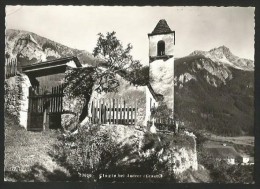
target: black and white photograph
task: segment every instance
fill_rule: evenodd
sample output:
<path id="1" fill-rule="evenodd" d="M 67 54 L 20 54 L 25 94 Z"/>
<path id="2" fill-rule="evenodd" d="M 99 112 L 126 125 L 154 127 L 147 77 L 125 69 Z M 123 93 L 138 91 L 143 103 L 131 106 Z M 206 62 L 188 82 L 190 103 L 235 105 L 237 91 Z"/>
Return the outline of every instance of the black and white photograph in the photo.
<path id="1" fill-rule="evenodd" d="M 234 6 L 116 6 L 16 5 L 5 5 L 5 39 L 4 112 L 4 182 L 53 182 L 57 181 L 95 183 L 224 183 L 254 184 L 255 150 L 255 109 L 254 105 L 255 83 L 254 75 L 255 65 L 255 8 Z"/>

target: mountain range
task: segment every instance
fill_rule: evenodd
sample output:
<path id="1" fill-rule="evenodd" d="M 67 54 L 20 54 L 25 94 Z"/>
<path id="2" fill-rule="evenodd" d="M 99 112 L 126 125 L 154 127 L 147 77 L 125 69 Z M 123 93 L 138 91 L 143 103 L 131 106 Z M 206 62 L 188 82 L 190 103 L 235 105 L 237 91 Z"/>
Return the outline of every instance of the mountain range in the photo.
<path id="1" fill-rule="evenodd" d="M 203 56 L 211 59 L 212 61 L 217 62 L 223 64 L 227 66 L 230 66 L 237 69 L 252 71 L 254 70 L 254 62 L 251 60 L 243 58 L 240 58 L 232 53 L 228 47 L 224 46 L 219 46 L 221 47 L 211 49 L 210 51 L 199 51 L 197 50 L 191 53 L 189 56 L 199 55 L 203 55 Z"/>
<path id="2" fill-rule="evenodd" d="M 211 49 L 210 51 L 195 51 L 185 57 L 176 59 L 174 65 L 175 73 L 174 77 L 175 83 L 175 114 L 177 119 L 184 122 L 187 127 L 191 127 L 195 129 L 203 130 L 222 135 L 234 136 L 235 135 L 253 135 L 254 125 L 254 61 L 238 57 L 231 52 L 229 48 L 225 46 Z M 31 32 L 10 29 L 6 31 L 6 47 L 5 51 L 6 57 L 17 57 L 22 65 L 26 65 L 38 62 L 64 57 L 73 56 L 77 56 L 81 63 L 87 66 L 98 65 L 101 61 L 93 57 L 92 54 L 84 50 L 74 49 L 40 36 Z"/>
<path id="3" fill-rule="evenodd" d="M 101 61 L 95 58 L 94 58 L 92 54 L 84 50 L 80 50 L 71 48 L 36 34 L 31 32 L 19 30 L 9 29 L 6 32 L 6 36 L 5 51 L 6 57 L 17 57 L 22 66 L 43 61 L 59 58 L 71 56 L 77 56 L 81 63 L 87 65 L 92 65 L 97 64 Z"/>
<path id="4" fill-rule="evenodd" d="M 175 109 L 176 117 L 192 127 L 195 128 L 209 131 L 216 134 L 232 136 L 237 135 L 253 135 L 254 125 L 254 72 L 251 65 L 247 68 L 243 69 L 233 65 L 224 63 L 219 60 L 213 58 L 205 57 L 204 52 L 201 54 L 197 53 L 175 60 Z M 219 47 L 217 51 L 224 47 Z"/>

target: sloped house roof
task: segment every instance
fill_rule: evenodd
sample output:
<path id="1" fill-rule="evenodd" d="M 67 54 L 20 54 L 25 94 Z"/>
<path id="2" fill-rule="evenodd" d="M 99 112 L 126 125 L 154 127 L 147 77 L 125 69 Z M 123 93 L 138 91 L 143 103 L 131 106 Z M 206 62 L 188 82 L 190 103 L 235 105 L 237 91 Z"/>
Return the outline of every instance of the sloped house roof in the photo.
<path id="1" fill-rule="evenodd" d="M 52 90 L 52 86 L 53 87 L 57 86 L 63 83 L 63 79 L 65 78 L 65 73 L 68 67 L 82 67 L 82 66 L 77 57 L 73 56 L 69 56 L 71 57 L 66 57 L 47 61 L 35 63 L 30 65 L 24 66 L 22 66 L 22 72 L 28 76 L 33 87 L 34 86 L 40 86 L 40 88 L 45 88 L 45 90 Z"/>
<path id="2" fill-rule="evenodd" d="M 75 63 L 76 67 L 82 67 L 82 66 L 77 57 L 71 56 L 73 57 L 68 57 L 51 60 L 43 62 L 36 63 L 22 67 L 22 72 L 28 75 L 31 75 L 39 77 L 40 76 L 44 76 L 52 74 L 63 73 L 66 71 L 67 64 L 72 61 Z"/>

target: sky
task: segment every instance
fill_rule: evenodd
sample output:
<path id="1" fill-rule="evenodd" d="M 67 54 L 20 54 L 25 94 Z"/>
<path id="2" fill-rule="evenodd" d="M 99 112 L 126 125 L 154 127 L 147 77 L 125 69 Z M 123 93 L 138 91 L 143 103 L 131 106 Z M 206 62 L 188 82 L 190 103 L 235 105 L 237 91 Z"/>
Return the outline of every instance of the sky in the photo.
<path id="1" fill-rule="evenodd" d="M 157 6 L 153 7 L 149 6 L 142 7 L 132 6 L 134 7 L 112 6 L 6 6 L 6 29 L 18 29 L 32 32 L 67 46 L 81 50 L 86 50 L 92 53 L 97 41 L 97 34 L 115 31 L 117 37 L 125 46 L 130 42 L 133 46 L 132 54 L 135 59 L 139 60 L 144 64 L 148 63 L 149 55 L 149 50 L 148 48 L 149 42 L 147 34 L 151 33 L 160 19 L 165 19 L 171 29 L 175 31 L 176 40 L 175 49 L 175 57 L 181 57 L 186 56 L 195 50 L 207 50 L 224 45 L 231 49 L 232 53 L 242 58 L 246 58 L 254 60 L 254 38 L 255 32 L 254 7 L 161 7 Z"/>

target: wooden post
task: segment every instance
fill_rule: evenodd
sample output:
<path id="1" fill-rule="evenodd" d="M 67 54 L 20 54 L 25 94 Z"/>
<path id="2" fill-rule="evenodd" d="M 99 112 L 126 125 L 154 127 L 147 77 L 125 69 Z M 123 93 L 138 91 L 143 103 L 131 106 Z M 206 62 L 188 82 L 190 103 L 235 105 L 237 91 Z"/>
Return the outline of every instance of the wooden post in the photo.
<path id="1" fill-rule="evenodd" d="M 95 123 L 95 119 L 96 115 L 95 116 L 96 111 L 95 113 L 95 108 L 96 100 L 93 100 L 93 113 L 92 117 L 93 121 L 93 125 Z"/>
<path id="2" fill-rule="evenodd" d="M 12 76 L 12 67 L 13 67 L 12 63 L 12 59 L 10 59 L 10 71 L 9 76 Z"/>
<path id="3" fill-rule="evenodd" d="M 119 118 L 120 116 L 120 122 L 118 123 L 122 124 L 122 98 L 120 96 L 120 110 L 119 115 L 120 113 Z"/>
<path id="4" fill-rule="evenodd" d="M 27 127 L 27 131 L 29 127 L 30 129 L 31 115 L 31 87 L 29 87 L 29 94 L 28 99 L 29 97 L 28 102 L 29 100 L 28 105 L 28 112 Z"/>
<path id="5" fill-rule="evenodd" d="M 53 113 L 55 109 L 55 100 L 53 96 L 54 92 L 54 88 L 52 88 L 52 93 L 51 98 L 52 104 L 52 108 L 51 112 Z"/>
<path id="6" fill-rule="evenodd" d="M 129 125 L 129 106 L 127 106 L 127 125 Z"/>
<path id="7" fill-rule="evenodd" d="M 12 59 L 10 59 L 9 66 L 10 66 L 9 77 L 12 76 Z"/>
<path id="8" fill-rule="evenodd" d="M 50 118 L 50 113 L 49 115 L 50 110 L 50 106 L 49 105 L 46 109 L 46 129 L 49 129 L 49 125 L 50 123 L 49 124 Z"/>
<path id="9" fill-rule="evenodd" d="M 98 108 L 99 112 L 99 124 L 102 124 L 102 99 L 99 99 L 99 110 Z"/>
<path id="10" fill-rule="evenodd" d="M 105 101 L 104 106 L 104 123 L 107 124 L 107 102 L 105 100 L 104 103 Z"/>
<path id="11" fill-rule="evenodd" d="M 98 124 L 101 124 L 101 113 L 100 108 L 101 110 L 101 106 L 100 103 L 101 105 L 100 100 L 99 98 L 98 103 L 98 110 L 97 108 L 98 112 Z"/>
<path id="12" fill-rule="evenodd" d="M 100 123 L 103 124 L 103 113 L 102 109 L 103 109 L 102 99 L 100 99 Z"/>
<path id="13" fill-rule="evenodd" d="M 60 87 L 58 84 L 57 89 L 57 112 L 60 112 L 60 95 L 59 97 L 60 92 L 58 91 L 60 91 Z"/>
<path id="14" fill-rule="evenodd" d="M 115 124 L 115 99 L 113 99 L 113 124 Z"/>
<path id="15" fill-rule="evenodd" d="M 10 59 L 9 64 L 9 77 L 13 76 L 12 75 L 12 59 Z"/>
<path id="16" fill-rule="evenodd" d="M 98 110 L 97 112 L 98 104 L 98 100 L 95 100 L 94 109 L 94 123 L 96 124 L 97 123 L 98 115 Z"/>
<path id="17" fill-rule="evenodd" d="M 17 72 L 17 59 L 15 58 L 14 62 L 15 60 L 15 73 L 14 73 L 16 76 Z"/>
<path id="18" fill-rule="evenodd" d="M 51 95 L 50 98 L 50 112 L 53 112 L 53 99 Z M 52 86 L 51 93 L 52 95 L 53 93 L 53 88 Z"/>
<path id="19" fill-rule="evenodd" d="M 116 99 L 116 124 L 118 124 L 118 99 Z"/>
<path id="20" fill-rule="evenodd" d="M 43 95 L 41 98 L 40 96 L 40 112 L 43 112 L 43 97 L 44 99 Z M 41 89 L 40 90 L 41 92 Z"/>
<path id="21" fill-rule="evenodd" d="M 56 93 L 56 89 L 57 88 L 53 87 L 53 96 L 52 94 L 53 102 L 53 112 L 57 111 L 56 110 L 56 100 L 54 94 Z"/>
<path id="22" fill-rule="evenodd" d="M 131 123 L 133 126 L 133 107 L 135 106 L 131 105 Z"/>
<path id="23" fill-rule="evenodd" d="M 105 124 L 105 103 L 104 105 L 105 101 L 103 97 L 102 106 L 102 124 Z"/>
<path id="24" fill-rule="evenodd" d="M 54 87 L 56 88 L 55 96 L 56 100 L 56 112 L 58 112 L 58 95 L 57 97 L 58 91 L 58 86 Z"/>
<path id="25" fill-rule="evenodd" d="M 37 97 L 35 98 L 36 104 L 36 108 L 35 112 L 38 112 L 38 102 L 39 98 Z"/>
<path id="26" fill-rule="evenodd" d="M 125 120 L 126 116 L 125 117 L 126 111 L 126 104 L 124 99 L 123 104 L 123 124 L 127 123 L 126 122 Z"/>
<path id="27" fill-rule="evenodd" d="M 109 99 L 109 124 L 111 124 L 111 99 Z"/>

